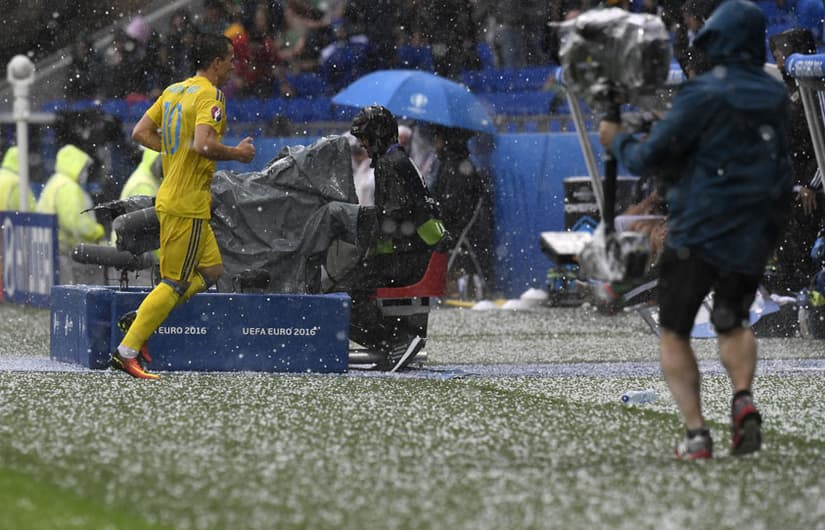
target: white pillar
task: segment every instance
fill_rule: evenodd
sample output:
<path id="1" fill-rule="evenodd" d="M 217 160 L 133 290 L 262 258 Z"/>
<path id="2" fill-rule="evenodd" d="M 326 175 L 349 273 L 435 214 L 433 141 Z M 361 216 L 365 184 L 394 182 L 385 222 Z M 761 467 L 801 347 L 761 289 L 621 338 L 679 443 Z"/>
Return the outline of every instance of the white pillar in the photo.
<path id="1" fill-rule="evenodd" d="M 29 170 L 28 122 L 31 112 L 29 95 L 31 86 L 34 80 L 35 72 L 35 67 L 31 60 L 24 55 L 15 55 L 7 65 L 7 79 L 12 85 L 14 98 L 13 107 L 13 117 L 16 122 L 16 141 L 18 149 L 19 181 L 19 211 L 26 212 L 28 208 Z"/>

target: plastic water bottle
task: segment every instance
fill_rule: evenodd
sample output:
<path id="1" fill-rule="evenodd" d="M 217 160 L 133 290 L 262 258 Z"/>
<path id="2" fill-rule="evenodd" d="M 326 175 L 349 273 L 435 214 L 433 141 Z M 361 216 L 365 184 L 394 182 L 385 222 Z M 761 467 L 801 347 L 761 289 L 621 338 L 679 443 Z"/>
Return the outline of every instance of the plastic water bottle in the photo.
<path id="1" fill-rule="evenodd" d="M 625 405 L 636 404 L 642 404 L 651 402 L 657 399 L 656 391 L 652 389 L 640 390 L 628 391 L 622 394 L 620 399 Z"/>

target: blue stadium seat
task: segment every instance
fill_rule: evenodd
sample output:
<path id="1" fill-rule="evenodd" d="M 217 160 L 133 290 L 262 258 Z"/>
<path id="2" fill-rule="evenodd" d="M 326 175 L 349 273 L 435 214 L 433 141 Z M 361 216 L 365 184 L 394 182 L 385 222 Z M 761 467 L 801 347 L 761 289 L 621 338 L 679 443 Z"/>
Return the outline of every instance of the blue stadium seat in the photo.
<path id="1" fill-rule="evenodd" d="M 500 73 L 498 69 L 492 68 L 488 68 L 480 70 L 470 70 L 462 72 L 462 81 L 473 93 L 488 92 L 495 92 L 499 82 Z"/>
<path id="2" fill-rule="evenodd" d="M 496 68 L 495 54 L 492 48 L 485 42 L 483 41 L 476 44 L 476 50 L 482 69 Z"/>
<path id="3" fill-rule="evenodd" d="M 431 48 L 428 46 L 423 46 L 419 47 L 410 45 L 402 45 L 397 48 L 397 60 L 399 65 L 405 69 L 411 69 L 432 72 L 435 70 Z"/>
<path id="4" fill-rule="evenodd" d="M 229 99 L 227 102 L 227 113 L 230 120 L 234 122 L 255 122 L 265 119 L 263 115 L 265 106 L 262 100 L 255 98 L 247 99 Z"/>
<path id="5" fill-rule="evenodd" d="M 320 74 L 316 73 L 302 73 L 298 74 L 287 74 L 287 80 L 294 90 L 297 96 L 306 97 L 319 95 L 323 95 L 326 90 L 325 82 Z"/>
<path id="6" fill-rule="evenodd" d="M 462 80 L 473 92 L 523 92 L 540 90 L 549 76 L 557 70 L 559 66 L 537 66 L 535 67 L 513 68 L 486 68 L 478 70 L 463 71 Z"/>
<path id="7" fill-rule="evenodd" d="M 548 114 L 550 105 L 554 95 L 553 91 L 532 91 L 530 92 L 513 93 L 491 92 L 477 94 L 481 99 L 490 104 L 495 114 L 500 115 L 533 115 Z"/>
<path id="8" fill-rule="evenodd" d="M 540 67 L 510 68 L 499 69 L 495 81 L 494 90 L 501 92 L 520 92 L 540 90 L 544 84 L 549 75 L 557 69 L 557 67 L 547 66 Z"/>

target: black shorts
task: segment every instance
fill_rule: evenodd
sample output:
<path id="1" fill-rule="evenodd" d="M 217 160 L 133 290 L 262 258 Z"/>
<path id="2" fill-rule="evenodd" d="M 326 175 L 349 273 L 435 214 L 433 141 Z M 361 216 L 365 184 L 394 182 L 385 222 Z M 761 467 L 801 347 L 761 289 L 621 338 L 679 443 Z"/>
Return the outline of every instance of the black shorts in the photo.
<path id="1" fill-rule="evenodd" d="M 663 328 L 689 338 L 698 311 L 707 294 L 713 289 L 713 307 L 711 311 L 711 322 L 718 333 L 725 333 L 735 328 L 749 326 L 750 308 L 761 279 L 761 275 L 756 276 L 721 270 L 687 251 L 678 251 L 666 246 L 660 260 L 660 269 L 658 287 L 659 325 Z"/>

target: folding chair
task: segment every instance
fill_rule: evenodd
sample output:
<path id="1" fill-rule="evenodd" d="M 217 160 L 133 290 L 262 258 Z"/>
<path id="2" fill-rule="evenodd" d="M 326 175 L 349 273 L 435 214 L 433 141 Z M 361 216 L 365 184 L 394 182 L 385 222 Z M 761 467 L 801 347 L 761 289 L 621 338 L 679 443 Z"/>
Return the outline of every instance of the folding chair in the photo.
<path id="1" fill-rule="evenodd" d="M 481 288 L 482 292 L 487 292 L 485 283 L 483 270 L 468 237 L 469 232 L 480 217 L 484 200 L 483 198 L 479 198 L 474 210 L 473 214 L 470 220 L 462 231 L 452 250 L 450 252 L 447 267 L 447 272 L 450 271 L 459 253 L 464 252 L 470 257 L 476 274 L 481 280 Z"/>

